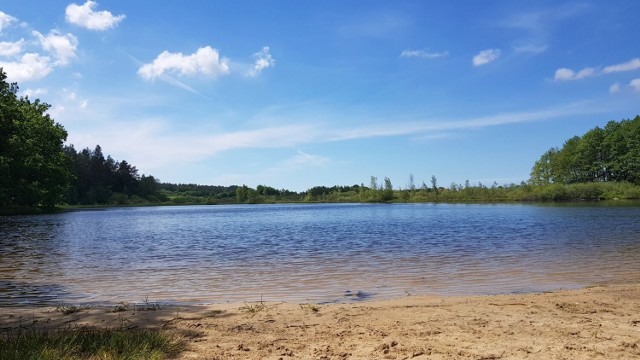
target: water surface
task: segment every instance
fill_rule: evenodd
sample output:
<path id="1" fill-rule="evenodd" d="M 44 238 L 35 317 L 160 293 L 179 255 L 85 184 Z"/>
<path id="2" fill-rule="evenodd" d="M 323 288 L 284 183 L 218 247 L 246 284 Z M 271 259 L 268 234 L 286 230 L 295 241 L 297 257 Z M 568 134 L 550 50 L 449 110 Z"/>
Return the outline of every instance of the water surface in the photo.
<path id="1" fill-rule="evenodd" d="M 640 281 L 640 207 L 616 205 L 601 206 L 506 204 L 491 205 L 439 204 L 325 204 L 321 205 L 258 205 L 125 208 L 70 212 L 43 216 L 0 217 L 0 306 L 15 304 L 50 304 L 64 302 L 139 302 L 145 298 L 155 301 L 194 303 L 265 300 L 319 303 L 395 297 L 410 294 L 487 294 L 542 291 L 602 284 Z"/>

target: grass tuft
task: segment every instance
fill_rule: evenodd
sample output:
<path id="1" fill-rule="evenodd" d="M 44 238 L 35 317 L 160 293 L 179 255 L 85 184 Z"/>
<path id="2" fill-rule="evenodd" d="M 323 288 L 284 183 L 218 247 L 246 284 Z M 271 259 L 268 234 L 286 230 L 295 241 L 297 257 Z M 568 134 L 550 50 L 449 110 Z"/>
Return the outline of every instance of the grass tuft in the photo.
<path id="1" fill-rule="evenodd" d="M 62 303 L 56 307 L 55 311 L 58 312 L 65 314 L 63 315 L 68 315 L 91 309 L 91 307 L 87 305 L 77 305 L 65 303 L 64 302 Z"/>
<path id="2" fill-rule="evenodd" d="M 240 311 L 244 313 L 249 314 L 253 317 L 254 316 L 258 313 L 263 311 L 267 311 L 269 310 L 267 306 L 264 302 L 261 296 L 261 300 L 257 302 L 249 303 L 245 302 L 245 306 L 239 308 Z"/>
<path id="3" fill-rule="evenodd" d="M 164 305 L 157 301 L 149 301 L 148 296 L 147 294 L 142 302 L 143 303 L 137 303 L 133 304 L 134 306 L 134 311 L 156 311 L 161 310 L 163 306 Z"/>

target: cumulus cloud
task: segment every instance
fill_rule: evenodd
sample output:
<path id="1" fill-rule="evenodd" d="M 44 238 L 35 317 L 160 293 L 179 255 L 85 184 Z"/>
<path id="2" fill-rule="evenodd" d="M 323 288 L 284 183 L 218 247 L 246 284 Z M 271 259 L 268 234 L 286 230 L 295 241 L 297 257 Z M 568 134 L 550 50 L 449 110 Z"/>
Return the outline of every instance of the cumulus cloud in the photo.
<path id="1" fill-rule="evenodd" d="M 115 27 L 120 22 L 125 19 L 125 15 L 120 15 L 114 16 L 110 11 L 94 11 L 94 9 L 98 4 L 93 1 L 88 1 L 84 4 L 80 5 L 73 3 L 67 6 L 66 11 L 66 21 L 72 24 L 80 26 L 90 30 L 103 31 Z"/>
<path id="2" fill-rule="evenodd" d="M 22 47 L 24 43 L 24 39 L 14 42 L 0 42 L 0 56 L 4 56 L 9 57 L 15 56 L 21 53 L 22 51 Z"/>
<path id="3" fill-rule="evenodd" d="M 402 51 L 402 52 L 399 57 L 415 57 L 422 58 L 431 59 L 448 56 L 449 52 L 448 51 L 440 52 L 430 52 L 423 50 L 411 50 L 407 49 Z"/>
<path id="4" fill-rule="evenodd" d="M 629 84 L 630 87 L 632 88 L 636 91 L 640 91 L 640 78 L 636 78 L 638 79 L 633 79 Z"/>
<path id="5" fill-rule="evenodd" d="M 7 75 L 10 82 L 20 82 L 32 80 L 38 80 L 43 78 L 49 74 L 53 70 L 53 66 L 50 58 L 36 53 L 26 53 L 14 61 L 6 62 L 0 61 L 0 67 L 2 67 Z"/>
<path id="6" fill-rule="evenodd" d="M 608 73 L 619 72 L 630 71 L 638 69 L 640 69 L 640 58 L 635 58 L 625 63 L 608 66 L 604 68 L 603 73 Z"/>
<path id="7" fill-rule="evenodd" d="M 265 69 L 275 66 L 275 61 L 269 52 L 269 47 L 265 45 L 260 51 L 253 54 L 255 61 L 253 65 L 250 70 L 246 74 L 245 76 L 254 77 L 261 73 Z"/>
<path id="8" fill-rule="evenodd" d="M 172 73 L 185 76 L 203 75 L 213 77 L 229 73 L 229 59 L 220 57 L 218 50 L 207 46 L 198 49 L 196 52 L 190 55 L 184 55 L 181 53 L 173 53 L 166 51 L 162 52 L 152 63 L 145 64 L 139 68 L 138 73 L 141 77 L 147 80 L 152 80 L 161 76 L 167 73 Z"/>
<path id="9" fill-rule="evenodd" d="M 482 51 L 475 56 L 473 57 L 472 62 L 474 66 L 481 66 L 490 63 L 494 61 L 499 57 L 501 53 L 501 49 L 488 49 Z"/>
<path id="10" fill-rule="evenodd" d="M 0 32 L 6 27 L 17 20 L 16 18 L 9 15 L 1 11 L 0 12 Z"/>
<path id="11" fill-rule="evenodd" d="M 48 52 L 53 54 L 57 60 L 55 65 L 59 65 L 63 66 L 68 64 L 70 60 L 76 57 L 76 50 L 78 45 L 78 41 L 76 37 L 69 33 L 65 35 L 61 34 L 57 30 L 52 30 L 45 36 L 35 30 L 31 34 L 38 39 L 43 49 Z"/>
<path id="12" fill-rule="evenodd" d="M 576 72 L 568 68 L 561 68 L 556 70 L 554 78 L 557 81 L 562 81 L 579 80 L 584 78 L 591 77 L 596 75 L 595 69 L 591 68 L 585 68 L 576 73 Z"/>

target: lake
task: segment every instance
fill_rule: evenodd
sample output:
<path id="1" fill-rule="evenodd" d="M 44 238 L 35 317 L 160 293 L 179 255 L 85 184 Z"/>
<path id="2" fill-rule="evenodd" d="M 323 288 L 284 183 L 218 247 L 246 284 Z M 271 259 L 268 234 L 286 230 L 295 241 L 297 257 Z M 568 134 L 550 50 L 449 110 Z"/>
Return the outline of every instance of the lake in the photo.
<path id="1" fill-rule="evenodd" d="M 0 306 L 32 304 L 140 302 L 144 300 L 171 303 L 208 303 L 252 301 L 343 302 L 424 294 L 452 295 L 536 292 L 611 283 L 632 283 L 640 281 L 640 207 L 617 203 L 609 204 L 589 203 L 544 205 L 528 204 L 317 204 L 202 206 L 119 208 L 67 212 L 49 215 L 0 217 Z"/>

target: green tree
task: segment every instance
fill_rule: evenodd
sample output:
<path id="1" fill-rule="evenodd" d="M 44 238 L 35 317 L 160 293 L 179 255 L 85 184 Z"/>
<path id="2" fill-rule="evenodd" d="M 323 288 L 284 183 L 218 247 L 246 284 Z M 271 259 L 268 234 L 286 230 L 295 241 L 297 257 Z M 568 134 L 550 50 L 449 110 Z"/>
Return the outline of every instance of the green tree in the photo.
<path id="1" fill-rule="evenodd" d="M 548 184 L 552 182 L 554 178 L 554 157 L 558 152 L 558 148 L 551 148 L 541 156 L 541 158 L 537 161 L 535 163 L 532 169 L 530 177 L 530 182 L 534 185 L 541 185 Z"/>
<path id="2" fill-rule="evenodd" d="M 384 177 L 384 189 L 382 193 L 382 201 L 389 201 L 393 200 L 393 187 L 391 181 L 388 177 Z"/>
<path id="3" fill-rule="evenodd" d="M 640 183 L 640 116 L 636 116 L 633 120 L 611 121 L 603 128 L 597 127 L 588 131 L 582 136 L 575 136 L 567 140 L 560 149 L 553 148 L 544 153 L 532 168 L 530 183 L 534 185 L 540 185 L 550 183 L 568 184 L 590 182 L 621 181 Z"/>
<path id="4" fill-rule="evenodd" d="M 0 207 L 29 206 L 40 206 L 51 208 L 61 201 L 70 180 L 69 164 L 63 150 L 63 144 L 67 137 L 67 132 L 46 113 L 50 106 L 37 100 L 32 102 L 28 97 L 18 98 L 17 93 L 19 89 L 16 83 L 6 83 L 6 74 L 0 68 L 0 175 Z"/>
<path id="5" fill-rule="evenodd" d="M 437 197 L 439 193 L 439 189 L 437 184 L 437 180 L 435 176 L 436 175 L 432 175 L 431 180 L 432 188 L 436 195 Z"/>
<path id="6" fill-rule="evenodd" d="M 146 176 L 143 174 L 139 181 L 138 188 L 138 195 L 148 200 L 151 196 L 157 196 L 159 189 L 159 181 L 155 177 L 151 176 Z"/>
<path id="7" fill-rule="evenodd" d="M 137 193 L 137 187 L 140 180 L 140 175 L 139 177 L 137 167 L 130 165 L 127 161 L 123 160 L 117 163 L 117 168 L 115 172 L 116 178 L 114 184 L 114 191 L 123 193 L 129 196 L 133 195 Z"/>
<path id="8" fill-rule="evenodd" d="M 245 185 L 242 185 L 236 189 L 236 198 L 238 203 L 243 203 L 247 201 L 248 199 L 249 188 Z"/>

